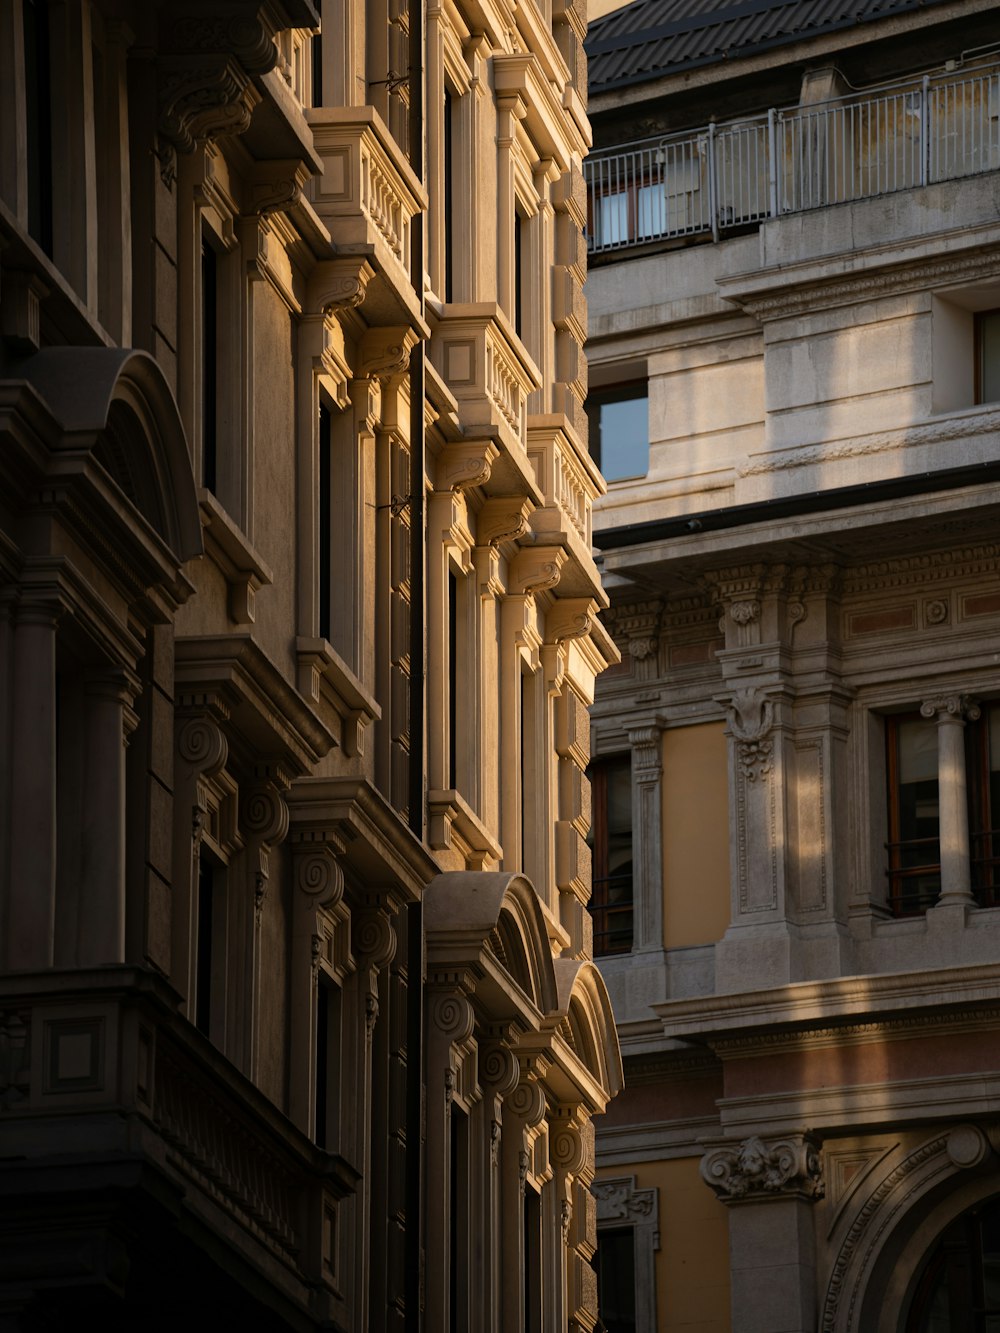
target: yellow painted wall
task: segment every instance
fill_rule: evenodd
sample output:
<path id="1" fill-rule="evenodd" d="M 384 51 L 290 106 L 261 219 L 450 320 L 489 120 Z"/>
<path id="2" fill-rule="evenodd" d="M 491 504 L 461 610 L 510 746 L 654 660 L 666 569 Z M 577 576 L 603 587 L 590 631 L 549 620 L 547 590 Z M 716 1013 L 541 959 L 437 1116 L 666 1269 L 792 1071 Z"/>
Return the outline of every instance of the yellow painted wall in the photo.
<path id="1" fill-rule="evenodd" d="M 709 944 L 721 939 L 730 922 L 730 888 L 727 750 L 723 721 L 668 729 L 663 734 L 662 832 L 664 911 L 664 945 L 669 948 Z"/>
<path id="2" fill-rule="evenodd" d="M 602 1170 L 597 1177 L 635 1174 L 638 1188 L 658 1187 L 660 1248 L 655 1257 L 657 1333 L 731 1333 L 728 1226 L 727 1211 L 700 1177 L 697 1158 L 681 1158 L 651 1163 L 635 1164 Z"/>

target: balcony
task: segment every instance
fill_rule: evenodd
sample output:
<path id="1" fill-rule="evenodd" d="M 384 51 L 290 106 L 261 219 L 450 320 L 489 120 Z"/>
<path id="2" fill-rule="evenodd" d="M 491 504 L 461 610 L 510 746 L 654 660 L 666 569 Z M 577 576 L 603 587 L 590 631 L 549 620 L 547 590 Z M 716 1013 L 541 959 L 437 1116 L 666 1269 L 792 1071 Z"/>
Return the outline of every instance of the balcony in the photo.
<path id="1" fill-rule="evenodd" d="M 527 399 L 542 384 L 539 372 L 499 308 L 491 303 L 445 305 L 438 319 L 431 338 L 430 360 L 457 400 L 459 420 L 466 437 L 471 440 L 494 440 L 500 456 L 490 464 L 495 485 L 506 486 L 505 494 L 535 493 L 534 474 L 528 458 Z"/>
<path id="2" fill-rule="evenodd" d="M 585 163 L 588 198 L 588 250 L 594 257 L 653 242 L 700 236 L 717 240 L 725 232 L 757 224 L 769 218 L 864 199 L 1000 169 L 1000 67 L 993 66 L 961 79 L 925 78 L 880 89 L 877 95 L 860 101 L 856 96 L 799 108 L 769 110 L 766 116 L 710 126 L 688 134 L 633 143 L 593 154 Z"/>
<path id="3" fill-rule="evenodd" d="M 310 108 L 305 113 L 324 167 L 321 176 L 313 182 L 312 204 L 333 235 L 339 254 L 369 258 L 390 289 L 413 293 L 411 242 L 413 219 L 427 207 L 426 195 L 403 152 L 373 107 Z M 411 303 L 418 308 L 415 293 Z"/>
<path id="4" fill-rule="evenodd" d="M 125 1190 L 123 1208 L 145 1210 L 148 1218 L 165 1197 L 183 1199 L 185 1222 L 161 1211 L 158 1241 L 166 1254 L 196 1227 L 213 1238 L 214 1262 L 236 1275 L 247 1265 L 266 1280 L 275 1308 L 328 1319 L 339 1306 L 334 1241 L 339 1203 L 354 1191 L 359 1175 L 344 1159 L 319 1149 L 173 1009 L 173 992 L 154 975 L 126 968 L 101 970 L 5 978 L 0 1008 L 0 1092 L 7 1156 L 18 1161 L 19 1173 L 8 1180 L 8 1202 L 28 1230 L 52 1217 L 52 1190 L 63 1200 L 57 1215 L 60 1245 L 71 1235 L 79 1258 L 72 1272 L 81 1289 L 101 1285 L 117 1291 L 116 1280 L 101 1270 L 98 1223 L 65 1207 L 66 1195 L 93 1187 L 94 1176 L 76 1178 L 68 1165 L 79 1154 L 88 1154 L 107 1192 Z M 33 1243 L 46 1244 L 41 1230 Z"/>

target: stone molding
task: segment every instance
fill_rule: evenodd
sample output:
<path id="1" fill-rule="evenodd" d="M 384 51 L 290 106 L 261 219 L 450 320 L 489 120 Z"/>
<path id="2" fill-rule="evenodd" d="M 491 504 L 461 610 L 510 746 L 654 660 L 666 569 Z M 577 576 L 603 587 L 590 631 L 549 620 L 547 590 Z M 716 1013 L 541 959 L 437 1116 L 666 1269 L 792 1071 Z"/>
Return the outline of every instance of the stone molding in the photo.
<path id="1" fill-rule="evenodd" d="M 951 721 L 961 723 L 966 720 L 977 721 L 981 715 L 981 708 L 968 695 L 953 693 L 948 695 L 936 696 L 923 701 L 920 706 L 920 716 L 926 719 L 933 719 L 939 723 Z"/>
<path id="2" fill-rule="evenodd" d="M 813 1202 L 823 1197 L 825 1190 L 819 1141 L 806 1132 L 797 1135 L 765 1140 L 754 1134 L 739 1143 L 730 1143 L 709 1148 L 700 1164 L 701 1177 L 725 1204 L 759 1202 L 763 1200 L 797 1198 Z"/>
<path id="3" fill-rule="evenodd" d="M 590 1188 L 596 1202 L 598 1232 L 629 1226 L 633 1230 L 634 1245 L 636 1316 L 636 1333 L 657 1333 L 654 1256 L 660 1247 L 658 1208 L 658 1191 L 656 1187 L 638 1188 L 635 1174 L 616 1177 L 605 1177 L 594 1182 Z"/>

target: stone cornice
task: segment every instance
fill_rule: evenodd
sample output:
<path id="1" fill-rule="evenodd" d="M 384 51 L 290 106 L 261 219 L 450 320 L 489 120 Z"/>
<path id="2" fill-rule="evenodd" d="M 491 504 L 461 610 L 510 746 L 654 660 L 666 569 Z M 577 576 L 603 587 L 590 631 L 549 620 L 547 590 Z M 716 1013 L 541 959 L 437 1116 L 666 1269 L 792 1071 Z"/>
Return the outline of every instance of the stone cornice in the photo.
<path id="1" fill-rule="evenodd" d="M 665 1002 L 651 1006 L 661 1019 L 665 1037 L 704 1043 L 719 1053 L 748 1053 L 769 1046 L 882 1039 L 887 1032 L 940 1030 L 950 1024 L 958 1030 L 995 1023 L 1000 1012 L 1000 963 L 979 966 L 843 978 L 792 984 L 786 987 Z"/>
<path id="2" fill-rule="evenodd" d="M 1000 428 L 1000 411 L 978 409 L 942 417 L 935 420 L 829 442 L 808 444 L 763 455 L 752 455 L 749 461 L 738 469 L 738 477 L 743 478 L 846 459 L 864 457 L 884 452 L 936 445 L 982 436 L 994 438 Z"/>

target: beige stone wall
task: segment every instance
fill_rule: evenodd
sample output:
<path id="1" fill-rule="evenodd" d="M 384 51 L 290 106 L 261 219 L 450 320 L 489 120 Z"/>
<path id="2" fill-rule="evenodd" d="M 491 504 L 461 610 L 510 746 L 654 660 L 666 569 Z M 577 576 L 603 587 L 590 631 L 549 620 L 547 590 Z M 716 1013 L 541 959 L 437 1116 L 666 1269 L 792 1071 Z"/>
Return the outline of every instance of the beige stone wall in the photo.
<path id="1" fill-rule="evenodd" d="M 716 722 L 670 729 L 663 733 L 662 826 L 664 947 L 675 948 L 711 944 L 721 938 L 730 922 L 730 873 L 728 840 L 715 834 L 728 825 L 728 764 L 724 723 Z"/>

